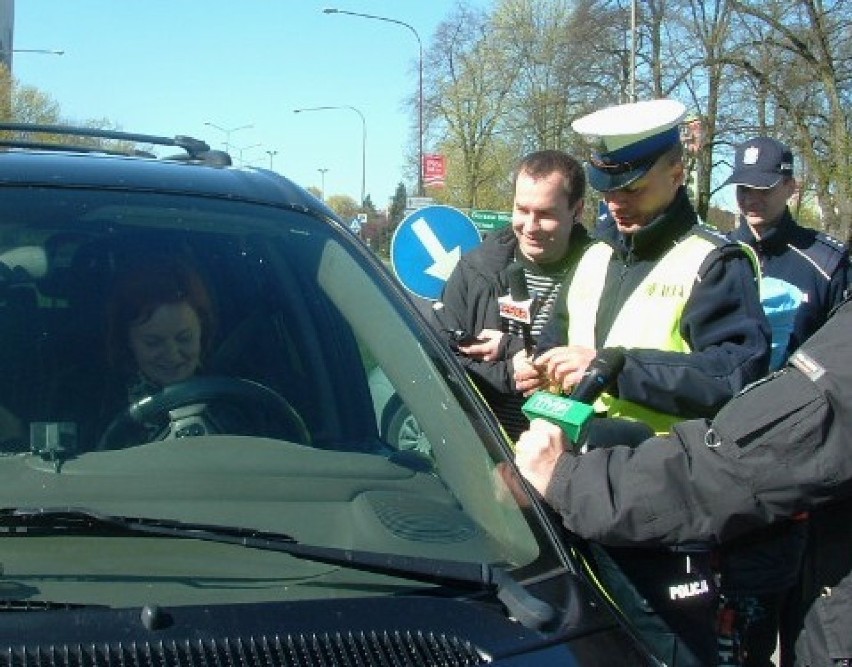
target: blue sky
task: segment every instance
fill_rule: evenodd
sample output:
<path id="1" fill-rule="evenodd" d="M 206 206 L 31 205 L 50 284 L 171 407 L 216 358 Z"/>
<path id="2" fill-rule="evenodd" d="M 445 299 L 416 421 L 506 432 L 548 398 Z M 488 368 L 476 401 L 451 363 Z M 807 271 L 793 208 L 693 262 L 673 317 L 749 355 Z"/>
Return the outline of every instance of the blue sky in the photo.
<path id="1" fill-rule="evenodd" d="M 405 99 L 417 93 L 418 44 L 414 34 L 403 26 L 351 16 L 323 14 L 324 6 L 394 18 L 414 26 L 427 50 L 436 26 L 452 12 L 456 0 L 16 0 L 14 49 L 62 49 L 62 56 L 18 52 L 14 57 L 14 75 L 21 83 L 39 88 L 59 104 L 64 118 L 76 121 L 105 117 L 125 130 L 167 136 L 185 134 L 201 138 L 221 149 L 227 134 L 205 123 L 229 129 L 252 125 L 229 133 L 234 158 L 269 168 L 271 150 L 273 168 L 305 187 L 322 185 L 321 169 L 325 169 L 325 194 L 347 194 L 358 200 L 361 188 L 362 124 L 358 114 L 348 109 L 293 114 L 293 109 L 321 106 L 353 106 L 364 114 L 366 130 L 366 190 L 378 208 L 384 208 L 401 180 L 414 187 L 404 173 L 404 157 L 413 146 L 417 119 L 404 108 Z"/>

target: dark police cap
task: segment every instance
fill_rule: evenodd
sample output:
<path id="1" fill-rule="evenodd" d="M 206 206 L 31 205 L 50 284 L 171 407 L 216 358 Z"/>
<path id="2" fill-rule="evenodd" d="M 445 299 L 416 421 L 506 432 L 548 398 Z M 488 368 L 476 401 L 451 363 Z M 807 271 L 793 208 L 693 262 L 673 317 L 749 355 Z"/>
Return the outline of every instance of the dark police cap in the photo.
<path id="1" fill-rule="evenodd" d="M 733 172 L 723 185 L 735 184 L 760 189 L 769 189 L 777 185 L 784 176 L 793 176 L 793 158 L 791 150 L 784 144 L 772 138 L 760 136 L 739 144 L 736 148 L 735 157 L 735 163 Z"/>
<path id="2" fill-rule="evenodd" d="M 597 144 L 597 149 L 593 152 L 587 165 L 587 174 L 590 185 L 597 191 L 604 192 L 624 188 L 645 175 L 660 156 L 680 141 L 680 124 L 687 113 L 683 103 L 668 99 L 660 99 L 619 105 L 602 109 L 573 121 L 572 128 Z"/>

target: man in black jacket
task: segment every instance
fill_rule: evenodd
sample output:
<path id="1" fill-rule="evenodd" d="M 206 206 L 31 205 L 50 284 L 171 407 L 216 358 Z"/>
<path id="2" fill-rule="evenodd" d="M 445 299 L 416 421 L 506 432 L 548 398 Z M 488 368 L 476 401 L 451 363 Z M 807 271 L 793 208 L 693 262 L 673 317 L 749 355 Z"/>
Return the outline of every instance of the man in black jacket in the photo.
<path id="1" fill-rule="evenodd" d="M 560 284 L 568 279 L 578 258 L 589 242 L 588 234 L 580 221 L 584 205 L 585 177 L 581 163 L 562 151 L 545 150 L 532 153 L 521 160 L 515 172 L 515 190 L 511 227 L 486 237 L 482 244 L 462 257 L 445 285 L 441 301 L 435 311 L 438 328 L 448 333 L 463 332 L 478 341 L 451 341 L 462 363 L 494 411 L 510 438 L 515 439 L 529 424 L 520 409 L 523 398 L 514 385 L 512 356 L 525 346 L 523 330 L 518 322 L 501 316 L 498 300 L 509 294 L 509 269 L 521 265 L 529 293 L 535 296 L 535 312 L 528 333 L 535 337 L 549 314 Z"/>
<path id="2" fill-rule="evenodd" d="M 675 425 L 670 435 L 651 439 L 636 447 L 612 446 L 575 456 L 559 427 L 539 419 L 517 441 L 516 462 L 521 473 L 560 514 L 566 527 L 580 536 L 606 544 L 644 546 L 676 545 L 696 540 L 729 543 L 808 510 L 816 540 L 808 544 L 813 566 L 806 579 L 804 626 L 796 643 L 796 665 L 852 665 L 852 530 L 852 380 L 852 301 L 845 301 L 821 329 L 803 343 L 783 369 L 746 388 L 711 420 L 692 420 Z"/>

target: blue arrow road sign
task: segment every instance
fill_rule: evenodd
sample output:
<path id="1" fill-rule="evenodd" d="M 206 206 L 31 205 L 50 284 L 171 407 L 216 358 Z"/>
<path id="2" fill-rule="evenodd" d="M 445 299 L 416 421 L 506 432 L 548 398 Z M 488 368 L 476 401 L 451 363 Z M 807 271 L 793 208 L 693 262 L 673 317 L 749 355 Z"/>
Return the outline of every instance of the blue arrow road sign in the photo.
<path id="1" fill-rule="evenodd" d="M 423 298 L 437 300 L 440 296 L 444 285 L 462 254 L 477 246 L 482 240 L 474 223 L 460 210 L 447 206 L 435 205 L 422 208 L 412 213 L 398 225 L 391 242 L 390 256 L 393 269 L 398 279 L 409 291 Z"/>

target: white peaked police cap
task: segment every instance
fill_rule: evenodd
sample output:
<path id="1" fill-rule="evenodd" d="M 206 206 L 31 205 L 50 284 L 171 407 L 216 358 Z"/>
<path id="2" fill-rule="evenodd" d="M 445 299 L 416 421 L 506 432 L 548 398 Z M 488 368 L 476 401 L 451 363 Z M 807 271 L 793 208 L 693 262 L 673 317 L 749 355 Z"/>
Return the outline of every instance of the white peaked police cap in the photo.
<path id="1" fill-rule="evenodd" d="M 686 107 L 676 100 L 660 99 L 610 106 L 572 121 L 572 128 L 596 145 L 587 164 L 587 175 L 591 186 L 601 192 L 623 188 L 642 177 L 654 164 L 661 155 L 680 141 L 680 125 L 686 114 Z"/>

